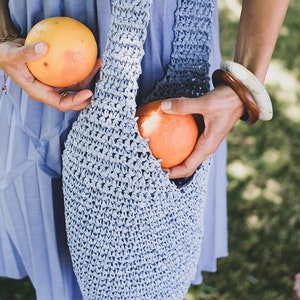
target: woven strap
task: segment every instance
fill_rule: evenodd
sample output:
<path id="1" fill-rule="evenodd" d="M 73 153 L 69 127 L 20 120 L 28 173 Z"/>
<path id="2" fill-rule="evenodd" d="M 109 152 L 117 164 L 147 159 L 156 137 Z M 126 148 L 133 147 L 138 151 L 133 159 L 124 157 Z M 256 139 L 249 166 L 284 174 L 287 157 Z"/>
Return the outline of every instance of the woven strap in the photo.
<path id="1" fill-rule="evenodd" d="M 212 14 L 212 1 L 182 1 L 180 8 L 175 12 L 175 35 L 173 43 L 173 50 L 170 63 L 165 76 L 156 86 L 154 90 L 144 101 L 144 103 L 154 100 L 175 97 L 198 97 L 203 95 L 208 92 L 210 87 L 208 74 L 209 70 L 210 37 Z"/>
<path id="2" fill-rule="evenodd" d="M 182 188 L 178 188 L 161 169 L 159 162 L 151 155 L 147 141 L 143 140 L 139 134 L 135 117 L 137 85 L 137 81 L 141 71 L 141 62 L 147 25 L 150 17 L 150 1 L 134 1 L 114 0 L 112 4 L 112 23 L 100 78 L 96 86 L 95 97 L 89 107 L 81 112 L 68 137 L 63 157 L 63 177 L 65 200 L 65 211 L 68 240 L 75 273 L 85 299 L 182 299 L 186 292 L 195 273 L 200 253 L 203 234 L 203 217 L 210 163 L 209 158 L 195 174 L 191 182 Z M 184 1 L 177 13 L 188 8 L 187 20 L 191 21 L 199 12 L 189 8 L 203 6 L 208 11 L 205 16 L 210 16 L 212 7 L 207 7 L 207 1 L 190 1 Z M 170 66 L 176 65 L 177 53 L 172 59 Z M 179 19 L 184 24 L 186 23 L 177 16 L 177 29 Z M 205 43 L 209 43 L 209 38 L 205 38 Z M 206 24 L 206 17 L 201 22 Z M 207 64 L 207 59 L 201 57 Z"/>

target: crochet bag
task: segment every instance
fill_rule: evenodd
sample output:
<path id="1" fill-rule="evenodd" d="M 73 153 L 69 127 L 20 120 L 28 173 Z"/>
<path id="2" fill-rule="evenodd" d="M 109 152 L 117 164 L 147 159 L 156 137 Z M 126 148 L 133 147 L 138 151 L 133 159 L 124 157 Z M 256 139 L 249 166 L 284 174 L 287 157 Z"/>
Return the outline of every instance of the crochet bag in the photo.
<path id="1" fill-rule="evenodd" d="M 63 156 L 63 178 L 65 201 L 65 212 L 68 241 L 75 273 L 85 299 L 95 300 L 100 299 L 183 299 L 195 274 L 200 253 L 203 234 L 203 221 L 210 163 L 210 158 L 202 164 L 188 183 L 181 187 L 176 186 L 161 169 L 159 162 L 151 154 L 147 141 L 142 139 L 138 131 L 135 115 L 136 107 L 137 80 L 141 72 L 141 62 L 147 26 L 150 16 L 151 1 L 143 0 L 112 0 L 112 23 L 99 82 L 96 85 L 94 98 L 90 106 L 81 112 L 68 137 Z M 209 90 L 208 64 L 212 5 L 211 1 L 183 1 L 175 13 L 175 37 L 173 43 L 173 51 L 167 74 L 145 101 L 176 96 L 198 97 Z"/>

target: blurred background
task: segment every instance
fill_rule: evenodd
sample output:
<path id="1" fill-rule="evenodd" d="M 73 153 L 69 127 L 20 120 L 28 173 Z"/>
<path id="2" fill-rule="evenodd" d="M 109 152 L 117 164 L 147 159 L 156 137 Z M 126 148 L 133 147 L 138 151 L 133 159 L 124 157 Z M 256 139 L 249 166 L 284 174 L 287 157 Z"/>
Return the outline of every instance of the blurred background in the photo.
<path id="1" fill-rule="evenodd" d="M 295 299 L 292 287 L 295 272 L 300 272 L 300 113 L 300 37 L 300 1 L 292 0 L 276 47 L 266 81 L 266 86 L 273 101 L 274 117 L 271 122 L 259 122 L 251 126 L 239 121 L 228 137 L 229 148 L 228 167 L 229 184 L 228 188 L 229 248 L 229 257 L 218 260 L 218 271 L 214 273 L 205 273 L 203 285 L 192 286 L 186 296 L 185 300 L 215 299 L 220 300 L 284 300 Z M 235 42 L 241 0 L 219 0 L 221 45 L 224 59 L 233 60 Z M 30 281 L 26 278 L 22 280 L 15 280 L 0 278 L 0 300 L 35 300 L 35 294 Z"/>
<path id="2" fill-rule="evenodd" d="M 229 179 L 228 194 L 229 240 L 229 257 L 219 260 L 217 273 L 204 273 L 204 283 L 200 286 L 191 288 L 186 300 L 214 299 L 223 300 L 286 300 L 295 299 L 292 288 L 294 274 L 300 271 L 300 102 L 300 86 L 299 82 L 300 74 L 300 1 L 291 0 L 290 5 L 273 57 L 266 81 L 266 87 L 272 99 L 274 112 L 273 120 L 269 122 L 259 122 L 250 126 L 240 121 L 228 136 L 229 148 L 228 166 L 227 170 Z M 223 57 L 232 61 L 241 1 L 235 0 L 219 0 L 221 42 Z"/>

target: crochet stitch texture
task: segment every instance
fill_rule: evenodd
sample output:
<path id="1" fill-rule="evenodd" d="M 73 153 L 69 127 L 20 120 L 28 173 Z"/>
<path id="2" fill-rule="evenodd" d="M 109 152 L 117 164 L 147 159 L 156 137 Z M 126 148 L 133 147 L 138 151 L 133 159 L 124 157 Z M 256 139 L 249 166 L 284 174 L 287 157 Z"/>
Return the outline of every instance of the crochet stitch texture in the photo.
<path id="1" fill-rule="evenodd" d="M 63 157 L 63 177 L 65 201 L 65 212 L 69 247 L 75 272 L 84 298 L 89 300 L 110 299 L 183 299 L 195 274 L 200 253 L 203 234 L 203 217 L 205 206 L 210 159 L 206 160 L 196 172 L 189 183 L 179 189 L 161 169 L 159 162 L 151 154 L 147 141 L 142 139 L 139 134 L 135 116 L 136 106 L 135 99 L 137 91 L 147 25 L 149 21 L 151 1 L 143 0 L 126 1 L 122 0 L 112 0 L 112 23 L 100 78 L 96 85 L 94 98 L 90 106 L 81 112 L 68 137 Z M 202 95 L 209 90 L 208 65 L 212 1 L 183 1 L 176 11 L 174 47 L 167 74 L 145 101 L 176 96 L 187 96 L 194 97 Z"/>

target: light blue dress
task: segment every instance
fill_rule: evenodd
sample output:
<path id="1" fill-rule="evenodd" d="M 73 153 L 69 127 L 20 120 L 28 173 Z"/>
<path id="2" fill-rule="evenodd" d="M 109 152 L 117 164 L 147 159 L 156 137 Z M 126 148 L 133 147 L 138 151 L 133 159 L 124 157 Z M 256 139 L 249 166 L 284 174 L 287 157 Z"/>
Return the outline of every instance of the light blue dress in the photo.
<path id="1" fill-rule="evenodd" d="M 73 273 L 67 247 L 63 211 L 63 201 L 61 185 L 61 155 L 64 140 L 73 121 L 78 115 L 73 112 L 61 113 L 45 105 L 31 100 L 18 86 L 8 79 L 7 86 L 7 93 L 0 94 L 0 132 L 1 136 L 0 150 L 0 276 L 18 278 L 29 275 L 36 289 L 38 299 L 82 299 Z M 100 56 L 103 56 L 110 19 L 110 1 L 106 0 L 96 1 L 92 0 L 58 1 L 53 0 L 43 1 L 25 1 L 9 0 L 12 19 L 23 37 L 38 20 L 51 16 L 66 15 L 78 19 L 89 26 L 98 38 Z M 201 270 L 216 271 L 216 258 L 227 255 L 226 178 L 226 144 L 224 143 L 215 154 L 210 180 L 209 193 L 205 215 L 205 237 L 197 275 L 193 283 L 201 283 Z M 167 65 L 169 61 L 173 36 L 171 29 L 174 21 L 174 14 L 177 4 L 175 0 L 154 1 L 151 20 L 145 45 L 145 54 L 142 65 L 143 71 L 140 81 L 139 99 L 148 94 L 153 88 L 156 81 L 163 77 Z M 212 50 L 210 62 L 212 71 L 219 67 L 220 57 L 218 38 L 217 12 L 214 16 Z"/>

